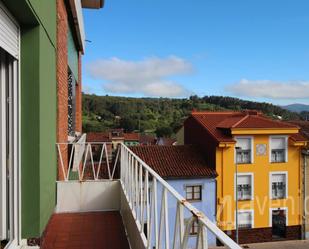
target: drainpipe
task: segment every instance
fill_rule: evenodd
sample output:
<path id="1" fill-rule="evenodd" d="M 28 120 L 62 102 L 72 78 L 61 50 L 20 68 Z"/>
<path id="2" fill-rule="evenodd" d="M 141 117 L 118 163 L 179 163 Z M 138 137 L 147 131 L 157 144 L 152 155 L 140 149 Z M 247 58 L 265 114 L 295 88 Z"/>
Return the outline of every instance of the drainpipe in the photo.
<path id="1" fill-rule="evenodd" d="M 303 165 L 304 169 L 304 173 L 303 188 L 304 188 L 303 195 L 303 202 L 304 200 L 303 207 L 303 226 L 302 233 L 303 231 L 302 239 L 306 239 L 306 203 L 307 189 L 306 191 L 307 183 L 307 161 L 309 154 L 309 150 L 302 150 L 302 154 L 304 158 L 304 161 Z"/>

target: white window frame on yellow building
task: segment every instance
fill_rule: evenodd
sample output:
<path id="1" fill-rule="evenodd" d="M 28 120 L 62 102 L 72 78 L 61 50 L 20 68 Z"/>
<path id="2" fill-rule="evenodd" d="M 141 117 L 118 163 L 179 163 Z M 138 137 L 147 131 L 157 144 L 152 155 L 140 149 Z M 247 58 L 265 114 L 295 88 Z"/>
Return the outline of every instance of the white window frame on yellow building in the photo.
<path id="1" fill-rule="evenodd" d="M 234 138 L 236 141 L 235 147 L 234 150 L 234 161 L 235 165 L 236 163 L 241 165 L 242 164 L 253 164 L 254 162 L 254 137 L 252 136 L 235 136 Z M 237 145 L 237 139 L 250 139 L 251 147 L 251 162 L 249 163 L 238 163 L 237 160 L 237 154 L 236 149 Z"/>
<path id="2" fill-rule="evenodd" d="M 242 202 L 243 201 L 250 201 L 254 200 L 254 173 L 252 172 L 243 172 L 239 173 L 234 173 L 234 200 L 236 200 L 236 196 L 236 191 L 238 191 L 238 189 L 236 183 L 236 177 L 239 176 L 251 176 L 251 198 L 246 200 L 237 200 L 238 201 Z"/>
<path id="3" fill-rule="evenodd" d="M 234 220 L 236 221 L 237 216 L 238 218 L 238 227 L 239 225 L 239 218 L 237 214 L 239 213 L 243 213 L 250 212 L 251 214 L 251 228 L 247 228 L 249 229 L 253 229 L 255 227 L 254 224 L 254 209 L 240 209 L 242 210 L 238 210 L 237 213 L 235 209 L 234 213 L 235 213 L 234 217 L 235 215 Z M 235 225 L 235 230 L 236 228 L 236 223 Z"/>
<path id="4" fill-rule="evenodd" d="M 269 136 L 269 162 L 274 164 L 279 163 L 287 163 L 288 161 L 288 136 L 286 135 L 271 135 L 273 136 Z M 272 139 L 276 139 L 274 138 L 284 138 L 285 140 L 285 161 L 283 162 L 272 162 Z"/>
<path id="5" fill-rule="evenodd" d="M 285 185 L 286 183 L 285 192 L 285 198 L 281 198 L 278 200 L 282 199 L 287 199 L 288 197 L 288 172 L 286 171 L 273 171 L 269 172 L 269 198 L 272 200 L 277 200 L 279 199 L 277 198 L 273 198 L 272 193 L 272 176 L 275 175 L 281 174 L 285 174 Z"/>

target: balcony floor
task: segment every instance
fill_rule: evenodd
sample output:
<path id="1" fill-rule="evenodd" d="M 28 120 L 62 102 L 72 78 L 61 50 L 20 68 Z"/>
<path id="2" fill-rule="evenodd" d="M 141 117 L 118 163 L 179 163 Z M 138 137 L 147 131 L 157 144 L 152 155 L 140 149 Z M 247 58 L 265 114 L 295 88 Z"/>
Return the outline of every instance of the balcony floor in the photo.
<path id="1" fill-rule="evenodd" d="M 42 245 L 42 249 L 129 249 L 128 243 L 121 218 L 120 213 L 116 211 L 110 211 L 106 212 L 75 213 L 54 214 L 46 230 L 46 234 Z"/>

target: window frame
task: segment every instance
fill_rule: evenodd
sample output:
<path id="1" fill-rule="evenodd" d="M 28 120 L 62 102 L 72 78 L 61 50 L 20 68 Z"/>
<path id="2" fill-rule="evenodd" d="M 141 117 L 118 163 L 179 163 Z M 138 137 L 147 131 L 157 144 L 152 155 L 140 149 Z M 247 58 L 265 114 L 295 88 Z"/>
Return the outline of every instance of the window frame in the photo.
<path id="1" fill-rule="evenodd" d="M 269 172 L 269 196 L 270 200 L 283 200 L 288 198 L 288 172 L 286 171 L 271 171 L 273 172 Z M 285 198 L 273 198 L 272 193 L 272 176 L 275 175 L 281 175 L 279 174 L 284 174 L 285 176 Z"/>
<path id="2" fill-rule="evenodd" d="M 10 63 L 4 62 L 6 68 L 7 66 L 11 71 L 9 74 L 7 71 L 3 75 L 3 70 L 8 70 L 3 68 L 2 61 L 0 70 L 2 71 L 1 80 L 2 82 L 4 77 L 8 77 L 11 90 L 10 109 L 5 111 L 11 114 L 11 118 L 6 117 L 1 119 L 1 132 L 8 130 L 2 128 L 10 118 L 12 127 L 9 133 L 1 137 L 2 144 L 6 144 L 6 136 L 10 137 L 9 145 L 12 153 L 9 162 L 10 166 L 12 170 L 9 175 L 10 179 L 10 184 L 9 193 L 5 193 L 5 196 L 0 195 L 0 200 L 5 199 L 5 201 L 9 202 L 10 208 L 9 213 L 6 218 L 6 220 L 10 227 L 10 231 L 7 231 L 8 241 L 4 248 L 16 248 L 20 245 L 21 239 L 21 176 L 20 178 L 21 170 L 21 165 L 20 161 L 21 155 L 21 97 L 20 70 L 20 65 L 21 61 L 20 56 L 20 47 L 17 54 L 13 54 L 3 46 L 1 57 L 6 55 L 7 53 L 12 59 Z M 18 42 L 20 45 L 20 27 L 16 19 L 12 16 L 10 12 L 2 2 L 0 2 L 0 6 L 1 12 L 5 14 L 9 18 L 13 25 L 17 27 L 18 31 L 17 36 Z M 1 110 L 4 111 L 6 103 L 6 99 L 1 98 Z M 1 90 L 1 96 L 3 90 L 6 89 L 7 85 L 2 83 Z M 5 166 L 7 163 L 7 157 L 1 156 L 1 161 L 5 160 Z M 7 227 L 0 224 L 2 229 Z M 1 155 L 5 149 L 2 147 Z M 0 180 L 1 185 L 6 184 Z M 4 189 L 1 187 L 1 191 Z M 7 212 L 7 209 L 3 211 Z M 2 215 L 2 209 L 0 214 Z"/>
<path id="3" fill-rule="evenodd" d="M 239 213 L 251 213 L 251 228 L 239 228 L 239 218 L 238 221 L 238 228 L 239 230 L 252 229 L 254 228 L 254 209 L 240 209 L 239 211 L 238 209 L 237 213 L 235 209 L 235 218 L 234 216 L 235 222 L 234 221 L 235 225 L 234 223 L 235 230 L 236 228 L 236 218 L 237 218 Z"/>
<path id="4" fill-rule="evenodd" d="M 199 225 L 197 220 L 194 220 L 192 223 L 192 227 L 191 225 L 190 230 L 188 236 L 192 237 L 196 237 L 198 234 L 198 230 L 199 226 L 198 228 Z M 191 218 L 184 218 L 184 224 L 187 225 L 190 219 Z M 195 233 L 195 228 L 197 229 Z"/>
<path id="5" fill-rule="evenodd" d="M 269 162 L 273 164 L 283 163 L 287 163 L 288 161 L 288 136 L 286 135 L 274 135 L 269 137 Z M 284 159 L 286 159 L 282 162 L 273 162 L 272 159 L 272 139 L 276 139 L 277 138 L 281 138 L 285 139 L 285 154 Z"/>
<path id="6" fill-rule="evenodd" d="M 203 200 L 202 195 L 203 189 L 203 185 L 201 184 L 186 184 L 185 186 L 184 184 L 185 196 L 186 200 L 190 202 L 199 202 Z M 187 199 L 187 188 L 188 188 L 191 187 L 192 189 L 192 195 L 194 198 L 194 187 L 199 187 L 200 189 L 200 199 Z"/>
<path id="7" fill-rule="evenodd" d="M 272 211 L 276 211 L 283 210 L 285 211 L 286 219 L 286 228 L 289 224 L 288 225 L 289 221 L 289 218 L 288 213 L 289 215 L 288 211 L 288 207 L 280 207 L 282 206 L 274 208 L 269 208 L 269 227 L 272 227 Z"/>
<path id="8" fill-rule="evenodd" d="M 250 201 L 254 200 L 254 173 L 252 172 L 242 172 L 240 173 L 234 174 L 234 198 L 236 202 L 236 190 L 237 192 L 238 190 L 238 186 L 236 184 L 236 180 L 237 176 L 250 176 L 251 178 L 251 197 L 250 199 L 246 199 L 242 200 L 243 199 L 238 199 L 237 201 Z M 237 182 L 238 184 L 238 181 Z"/>
<path id="9" fill-rule="evenodd" d="M 234 163 L 238 165 L 249 164 L 253 164 L 254 162 L 254 137 L 252 136 L 235 136 L 234 138 L 236 141 L 236 143 L 234 147 Z M 249 139 L 250 141 L 250 149 L 251 153 L 250 158 L 250 162 L 247 163 L 237 162 L 237 152 L 236 148 L 237 143 L 237 139 Z"/>

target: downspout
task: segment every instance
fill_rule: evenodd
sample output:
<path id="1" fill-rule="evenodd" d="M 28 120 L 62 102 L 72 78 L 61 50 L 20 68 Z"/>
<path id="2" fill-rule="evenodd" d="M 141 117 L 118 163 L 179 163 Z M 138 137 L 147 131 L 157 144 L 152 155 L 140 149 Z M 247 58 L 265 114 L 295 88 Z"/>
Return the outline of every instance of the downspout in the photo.
<path id="1" fill-rule="evenodd" d="M 302 239 L 306 239 L 306 205 L 307 189 L 306 191 L 307 185 L 307 161 L 309 153 L 309 150 L 302 150 L 302 154 L 304 157 L 303 161 L 304 160 L 303 164 L 304 170 L 303 169 L 304 174 L 303 185 L 304 190 L 303 193 L 303 222 L 302 235 Z"/>

